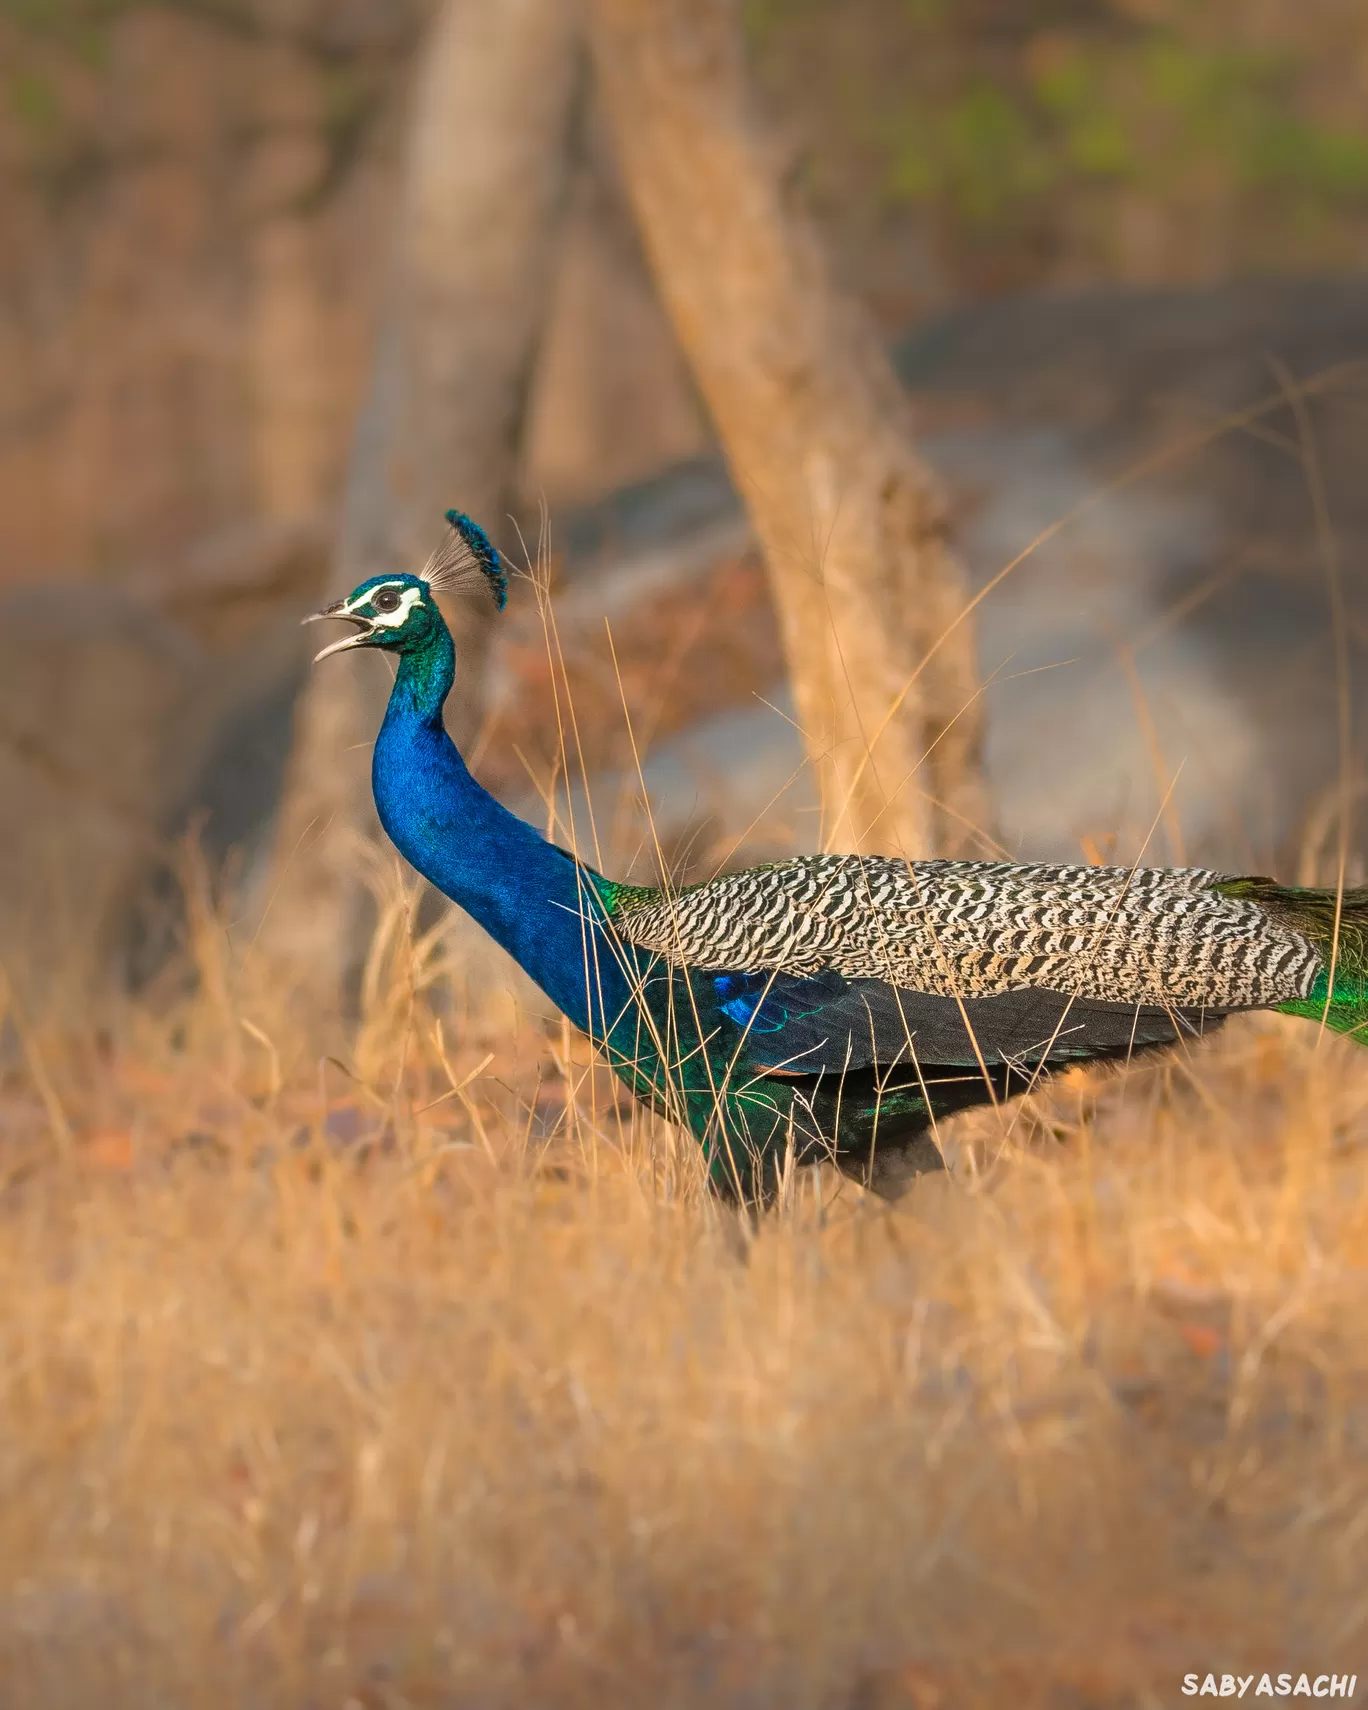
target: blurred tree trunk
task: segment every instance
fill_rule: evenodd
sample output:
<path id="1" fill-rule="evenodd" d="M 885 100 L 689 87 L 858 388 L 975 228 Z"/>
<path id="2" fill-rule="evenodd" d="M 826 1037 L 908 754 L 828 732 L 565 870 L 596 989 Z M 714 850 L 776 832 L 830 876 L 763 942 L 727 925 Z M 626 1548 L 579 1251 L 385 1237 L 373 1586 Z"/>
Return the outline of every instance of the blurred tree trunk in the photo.
<path id="1" fill-rule="evenodd" d="M 251 191 L 254 214 L 248 237 L 247 345 L 251 394 L 252 459 L 258 515 L 284 524 L 320 518 L 335 471 L 336 419 L 328 404 L 328 380 L 334 367 L 328 341 L 329 280 L 320 222 L 303 200 L 326 169 L 326 118 L 318 75 L 286 39 L 266 37 L 259 44 L 255 83 L 255 120 L 262 139 L 253 153 Z M 276 20 L 282 29 L 297 21 L 298 5 L 280 6 Z"/>
<path id="2" fill-rule="evenodd" d="M 616 135 L 620 161 L 660 292 L 700 385 L 764 550 L 785 644 L 798 715 L 821 789 L 828 846 L 920 854 L 956 852 L 987 819 L 979 765 L 979 709 L 970 622 L 949 630 L 968 600 L 963 573 L 946 545 L 945 509 L 934 478 L 913 449 L 908 406 L 871 323 L 833 287 L 811 219 L 784 203 L 777 160 L 751 110 L 742 36 L 733 0 L 590 0 L 595 66 Z"/>
<path id="3" fill-rule="evenodd" d="M 447 507 L 467 509 L 498 535 L 510 499 L 530 374 L 546 306 L 555 235 L 566 182 L 581 60 L 575 9 L 557 0 L 446 0 L 419 55 L 389 284 L 382 308 L 371 382 L 357 428 L 332 581 L 337 595 L 374 572 L 418 568 L 440 538 Z M 300 701 L 289 777 L 278 823 L 276 889 L 262 933 L 268 952 L 323 1001 L 335 1003 L 365 951 L 364 840 L 379 835 L 369 787 L 370 754 L 391 680 L 385 661 L 354 655 L 318 668 Z M 448 611 L 458 653 L 458 677 L 446 719 L 457 741 L 470 737 L 480 717 L 490 622 L 488 603 L 470 600 Z"/>

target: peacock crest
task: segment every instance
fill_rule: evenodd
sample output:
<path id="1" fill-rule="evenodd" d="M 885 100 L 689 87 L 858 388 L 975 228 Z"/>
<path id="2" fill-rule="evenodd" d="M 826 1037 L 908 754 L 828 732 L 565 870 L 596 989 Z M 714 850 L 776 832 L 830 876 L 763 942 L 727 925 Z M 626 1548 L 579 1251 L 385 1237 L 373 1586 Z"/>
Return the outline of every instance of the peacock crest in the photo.
<path id="1" fill-rule="evenodd" d="M 507 575 L 499 554 L 482 528 L 463 512 L 453 509 L 445 513 L 448 532 L 420 572 L 420 577 L 433 592 L 464 593 L 475 587 L 486 587 L 492 595 L 497 610 L 503 611 L 507 600 Z"/>

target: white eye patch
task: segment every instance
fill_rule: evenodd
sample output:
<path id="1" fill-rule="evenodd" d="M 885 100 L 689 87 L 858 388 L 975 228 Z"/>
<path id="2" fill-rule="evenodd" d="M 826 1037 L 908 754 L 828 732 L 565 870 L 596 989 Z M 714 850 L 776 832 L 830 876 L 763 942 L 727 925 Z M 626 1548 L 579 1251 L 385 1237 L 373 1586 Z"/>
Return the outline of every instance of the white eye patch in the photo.
<path id="1" fill-rule="evenodd" d="M 405 623 L 413 607 L 422 601 L 422 590 L 414 586 L 391 583 L 378 585 L 349 601 L 343 609 L 347 612 L 357 611 L 364 606 L 369 606 L 372 614 L 366 619 L 376 627 L 400 628 Z M 399 603 L 393 611 L 382 611 L 374 606 L 374 597 L 387 587 L 399 592 Z"/>

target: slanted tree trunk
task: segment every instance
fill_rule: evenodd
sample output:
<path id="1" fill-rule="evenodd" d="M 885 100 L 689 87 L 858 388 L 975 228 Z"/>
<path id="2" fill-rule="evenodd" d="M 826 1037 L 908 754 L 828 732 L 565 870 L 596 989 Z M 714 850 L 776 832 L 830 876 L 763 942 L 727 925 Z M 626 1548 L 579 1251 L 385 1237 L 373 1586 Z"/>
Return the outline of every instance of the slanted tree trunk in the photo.
<path id="1" fill-rule="evenodd" d="M 398 568 L 417 570 L 442 533 L 444 510 L 455 505 L 478 517 L 498 537 L 511 494 L 528 384 L 547 299 L 555 235 L 567 176 L 580 58 L 576 11 L 563 0 L 449 0 L 439 11 L 419 61 L 389 281 L 369 392 L 358 424 L 332 580 L 338 595 L 368 575 Z M 335 1000 L 364 950 L 361 839 L 379 835 L 369 788 L 370 754 L 391 678 L 380 658 L 354 655 L 318 668 L 302 698 L 277 843 L 277 883 L 262 937 L 270 951 L 325 1001 Z M 490 618 L 486 602 L 470 600 L 448 609 L 458 655 L 458 681 L 446 714 L 455 739 L 468 738 L 480 715 Z"/>
<path id="2" fill-rule="evenodd" d="M 833 287 L 810 218 L 784 204 L 778 163 L 751 110 L 742 38 L 733 0 L 590 0 L 595 69 L 614 128 L 623 171 L 660 292 L 703 393 L 764 551 L 785 644 L 798 714 L 820 784 L 827 846 L 921 854 L 962 849 L 985 820 L 971 624 L 958 619 L 967 601 L 963 572 L 946 544 L 945 508 L 935 480 L 914 451 L 908 407 L 871 323 Z"/>

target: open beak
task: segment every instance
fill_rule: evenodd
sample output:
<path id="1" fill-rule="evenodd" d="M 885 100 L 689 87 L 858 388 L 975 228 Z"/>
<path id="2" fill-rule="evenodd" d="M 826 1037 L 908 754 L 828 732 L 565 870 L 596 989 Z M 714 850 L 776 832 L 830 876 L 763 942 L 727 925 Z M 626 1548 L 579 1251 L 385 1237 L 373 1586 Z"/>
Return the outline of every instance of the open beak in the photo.
<path id="1" fill-rule="evenodd" d="M 302 620 L 303 624 L 326 619 L 339 619 L 358 625 L 357 633 L 348 636 L 324 648 L 314 656 L 314 664 L 333 654 L 367 644 L 375 631 L 375 626 L 371 621 L 346 611 L 342 600 L 320 611 L 309 615 Z"/>

